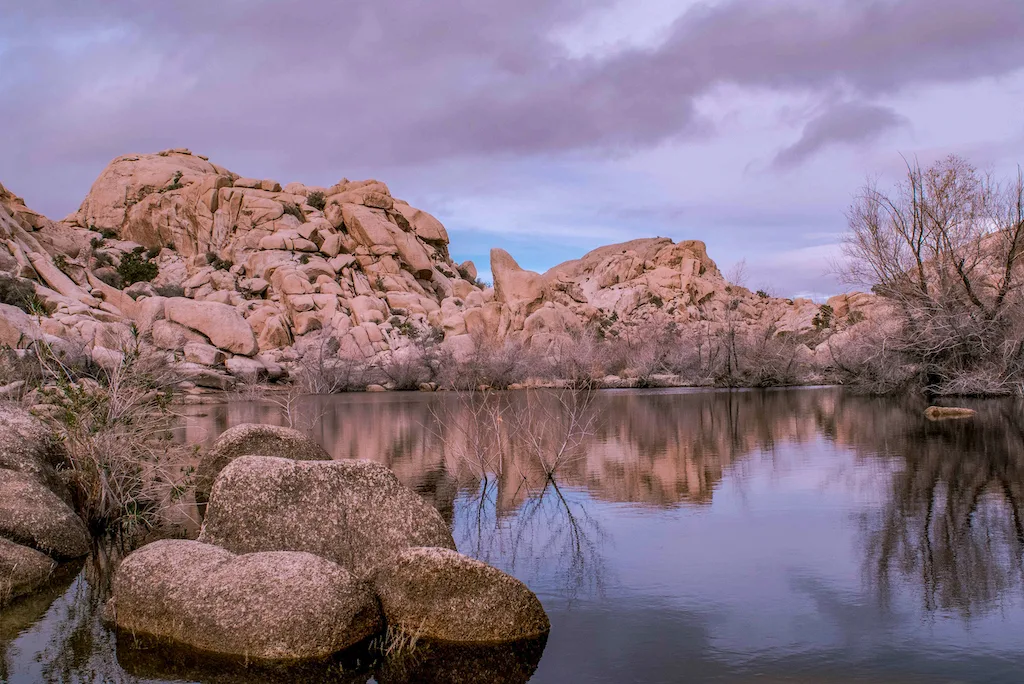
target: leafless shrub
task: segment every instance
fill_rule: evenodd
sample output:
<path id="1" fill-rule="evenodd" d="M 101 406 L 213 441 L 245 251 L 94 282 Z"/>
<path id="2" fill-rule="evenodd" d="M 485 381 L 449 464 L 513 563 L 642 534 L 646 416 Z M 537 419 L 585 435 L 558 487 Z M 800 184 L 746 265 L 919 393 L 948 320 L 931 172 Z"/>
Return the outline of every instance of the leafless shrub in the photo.
<path id="1" fill-rule="evenodd" d="M 307 350 L 298 363 L 299 369 L 294 375 L 294 382 L 304 393 L 321 395 L 363 390 L 367 384 L 368 370 L 364 362 L 339 355 L 339 344 L 336 338 L 324 331 L 318 343 Z"/>
<path id="2" fill-rule="evenodd" d="M 476 341 L 475 348 L 468 358 L 450 365 L 441 376 L 442 383 L 451 388 L 463 390 L 471 390 L 481 386 L 486 386 L 496 389 L 506 389 L 511 385 L 523 382 L 528 376 L 531 370 L 540 366 L 522 343 L 516 340 L 510 338 L 503 340 L 482 339 Z"/>
<path id="3" fill-rule="evenodd" d="M 891 304 L 898 327 L 888 342 L 900 358 L 898 366 L 913 367 L 926 390 L 939 393 L 967 390 L 1001 393 L 1019 387 L 1024 371 L 1024 347 L 1019 332 L 1024 321 L 1024 303 L 1021 296 L 1021 261 L 1024 256 L 1024 174 L 1002 184 L 980 173 L 963 158 L 950 157 L 923 171 L 917 164 L 908 164 L 906 179 L 889 194 L 872 185 L 864 187 L 848 212 L 850 231 L 845 247 L 848 263 L 846 275 L 851 281 L 875 283 L 874 290 Z M 899 375 L 908 375 L 906 370 L 893 370 Z"/>
<path id="4" fill-rule="evenodd" d="M 122 350 L 123 357 L 117 364 L 96 371 L 96 378 L 82 375 L 60 355 L 45 345 L 36 346 L 36 357 L 45 383 L 38 392 L 38 400 L 48 406 L 47 415 L 67 450 L 71 466 L 71 484 L 77 508 L 95 532 L 114 529 L 130 532 L 157 527 L 169 521 L 171 509 L 179 508 L 191 482 L 193 453 L 187 448 L 173 444 L 170 429 L 174 418 L 170 411 L 170 388 L 177 382 L 162 355 L 143 351 L 135 339 Z"/>

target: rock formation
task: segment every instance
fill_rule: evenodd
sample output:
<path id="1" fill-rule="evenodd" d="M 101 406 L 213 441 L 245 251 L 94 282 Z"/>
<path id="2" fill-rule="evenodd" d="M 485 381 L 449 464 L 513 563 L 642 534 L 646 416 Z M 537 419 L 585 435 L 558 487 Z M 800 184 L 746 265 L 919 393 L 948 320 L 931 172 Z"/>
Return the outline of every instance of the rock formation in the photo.
<path id="1" fill-rule="evenodd" d="M 771 326 L 771 335 L 811 332 L 821 307 L 807 299 L 783 300 L 727 283 L 701 242 L 650 238 L 603 247 L 540 274 L 523 270 L 503 249 L 491 251 L 494 288 L 478 283 L 473 262 L 455 263 L 449 255 L 447 230 L 435 217 L 396 198 L 382 181 L 341 181 L 327 188 L 241 177 L 186 149 L 118 157 L 100 174 L 78 211 L 58 223 L 42 217 L 0 186 L 0 276 L 6 289 L 28 287 L 35 307 L 0 304 L 0 343 L 17 349 L 38 341 L 85 350 L 101 365 L 115 364 L 136 334 L 175 364 L 185 385 L 229 390 L 239 380 L 248 383 L 282 379 L 311 348 L 339 358 L 380 362 L 399 355 L 418 338 L 440 339 L 458 360 L 487 340 L 514 340 L 542 354 L 582 329 L 612 336 L 647 322 L 705 326 L 710 331 L 725 325 Z M 829 323 L 837 330 L 863 319 L 874 306 L 874 296 L 856 293 L 829 299 Z M 807 357 L 827 356 L 824 346 Z"/>
<path id="2" fill-rule="evenodd" d="M 54 561 L 82 557 L 90 551 L 90 537 L 84 524 L 71 507 L 69 494 L 56 469 L 63 464 L 63 453 L 41 422 L 23 409 L 12 404 L 2 404 L 0 408 L 0 606 L 17 597 L 31 592 L 46 582 L 57 565 Z"/>

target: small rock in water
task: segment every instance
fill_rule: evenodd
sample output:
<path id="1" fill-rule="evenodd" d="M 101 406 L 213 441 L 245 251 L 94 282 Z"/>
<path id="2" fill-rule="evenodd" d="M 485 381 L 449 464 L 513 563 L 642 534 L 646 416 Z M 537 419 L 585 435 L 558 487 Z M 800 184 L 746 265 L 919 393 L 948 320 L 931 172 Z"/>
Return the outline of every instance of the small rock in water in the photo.
<path id="1" fill-rule="evenodd" d="M 968 408 L 954 407 L 930 406 L 924 411 L 926 418 L 933 421 L 948 419 L 968 418 L 975 415 L 976 411 Z"/>

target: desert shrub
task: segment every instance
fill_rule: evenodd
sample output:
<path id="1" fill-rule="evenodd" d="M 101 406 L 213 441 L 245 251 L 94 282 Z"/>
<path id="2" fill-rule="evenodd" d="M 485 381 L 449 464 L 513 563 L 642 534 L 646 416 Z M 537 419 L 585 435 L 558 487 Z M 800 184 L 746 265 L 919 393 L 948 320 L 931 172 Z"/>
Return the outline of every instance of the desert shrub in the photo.
<path id="1" fill-rule="evenodd" d="M 333 394 L 364 390 L 371 374 L 365 363 L 361 360 L 340 356 L 339 351 L 340 346 L 338 340 L 326 331 L 322 331 L 319 340 L 308 348 L 297 363 L 297 369 L 293 374 L 293 381 L 300 389 L 310 394 Z"/>
<path id="2" fill-rule="evenodd" d="M 61 271 L 66 273 L 68 267 L 68 263 L 66 255 L 62 254 L 58 254 L 53 257 L 53 262 L 56 267 Z"/>
<path id="3" fill-rule="evenodd" d="M 451 364 L 442 377 L 442 384 L 458 389 L 474 389 L 480 386 L 487 386 L 496 389 L 507 389 L 510 385 L 523 382 L 527 377 L 531 368 L 531 360 L 523 344 L 510 339 L 500 340 L 483 339 L 477 341 L 473 352 L 459 364 Z"/>
<path id="4" fill-rule="evenodd" d="M 283 202 L 284 214 L 290 215 L 292 216 L 301 222 L 305 223 L 305 216 L 300 207 L 293 203 Z"/>
<path id="5" fill-rule="evenodd" d="M 175 284 L 165 284 L 154 286 L 154 290 L 158 296 L 167 297 L 184 297 L 184 289 L 181 285 Z"/>
<path id="6" fill-rule="evenodd" d="M 816 330 L 820 331 L 831 327 L 834 317 L 834 308 L 827 304 L 824 304 L 820 306 L 819 310 L 812 319 L 812 324 Z"/>
<path id="7" fill-rule="evenodd" d="M 229 270 L 234 265 L 232 261 L 225 259 L 221 259 L 215 252 L 211 251 L 205 254 L 207 262 L 216 270 Z"/>
<path id="8" fill-rule="evenodd" d="M 28 313 L 34 313 L 41 310 L 41 304 L 36 295 L 34 285 L 28 280 L 0 273 L 0 303 L 14 306 Z"/>
<path id="9" fill-rule="evenodd" d="M 763 299 L 767 299 L 769 298 L 769 294 L 764 290 L 760 289 L 756 291 L 756 295 L 760 298 Z"/>
<path id="10" fill-rule="evenodd" d="M 154 259 L 158 257 L 161 252 L 161 248 L 158 246 L 154 246 L 146 249 L 146 257 L 149 259 Z"/>
<path id="11" fill-rule="evenodd" d="M 104 239 L 114 239 L 118 238 L 118 231 L 114 229 L 108 228 L 103 228 L 98 231 Z M 96 231 L 95 227 L 91 229 Z"/>
<path id="12" fill-rule="evenodd" d="M 307 196 L 306 202 L 309 206 L 320 211 L 324 211 L 326 204 L 326 198 L 324 192 L 318 190 L 310 192 Z"/>
<path id="13" fill-rule="evenodd" d="M 90 239 L 90 247 L 95 250 L 102 246 L 104 241 L 102 237 L 94 237 Z"/>
<path id="14" fill-rule="evenodd" d="M 113 260 L 107 252 L 98 250 L 93 252 L 92 256 L 94 261 L 93 268 L 101 268 L 114 265 Z"/>
<path id="15" fill-rule="evenodd" d="M 123 289 L 123 279 L 116 269 L 105 267 L 101 267 L 94 271 L 93 275 L 106 284 L 114 288 L 119 289 Z"/>
<path id="16" fill-rule="evenodd" d="M 159 269 L 157 264 L 146 258 L 141 247 L 135 251 L 124 254 L 117 268 L 117 272 L 121 277 L 125 287 L 137 282 L 148 282 L 153 280 L 158 274 Z"/>
<path id="17" fill-rule="evenodd" d="M 112 367 L 93 370 L 92 375 L 86 375 L 44 345 L 36 351 L 39 365 L 49 380 L 40 392 L 41 402 L 50 406 L 48 415 L 67 451 L 70 464 L 69 481 L 77 508 L 96 533 L 113 528 L 130 531 L 158 526 L 165 522 L 170 509 L 177 506 L 190 485 L 191 472 L 188 449 L 173 444 L 171 430 L 173 417 L 169 411 L 170 388 L 177 380 L 169 370 L 163 356 L 142 353 L 135 338 L 123 352 L 123 359 Z"/>
<path id="18" fill-rule="evenodd" d="M 184 174 L 180 171 L 176 171 L 173 176 L 171 183 L 157 191 L 163 193 L 180 189 L 184 186 L 180 182 Z"/>

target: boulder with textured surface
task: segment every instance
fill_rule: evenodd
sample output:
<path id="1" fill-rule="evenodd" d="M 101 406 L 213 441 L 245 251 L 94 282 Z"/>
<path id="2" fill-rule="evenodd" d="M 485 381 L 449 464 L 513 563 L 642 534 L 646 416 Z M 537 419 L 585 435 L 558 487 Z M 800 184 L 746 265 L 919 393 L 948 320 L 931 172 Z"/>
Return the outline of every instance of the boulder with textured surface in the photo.
<path id="1" fill-rule="evenodd" d="M 381 625 L 379 609 L 371 592 L 337 564 L 311 554 L 298 552 L 274 552 L 237 555 L 216 546 L 185 540 L 162 540 L 143 547 L 124 559 L 113 581 L 113 620 L 119 629 L 169 640 L 212 653 L 262 660 L 289 661 L 325 658 L 359 642 L 377 632 Z"/>
<path id="2" fill-rule="evenodd" d="M 48 581 L 56 565 L 51 558 L 38 551 L 0 537 L 0 608 L 16 598 L 31 593 Z"/>
<path id="3" fill-rule="evenodd" d="M 272 425 L 254 424 L 240 424 L 228 429 L 219 436 L 211 448 L 201 455 L 195 477 L 196 500 L 201 503 L 206 502 L 217 475 L 233 460 L 246 455 L 272 457 L 304 461 L 331 460 L 331 456 L 313 439 L 294 429 Z"/>
<path id="4" fill-rule="evenodd" d="M 255 355 L 259 350 L 255 333 L 245 320 L 234 307 L 216 302 L 201 302 L 179 297 L 166 299 L 164 306 L 165 319 L 199 332 L 206 336 L 213 345 L 232 353 L 247 356 Z"/>
<path id="5" fill-rule="evenodd" d="M 0 468 L 0 535 L 20 544 L 32 547 L 56 558 L 77 558 L 88 554 L 90 547 L 90 538 L 84 523 L 66 503 L 32 475 Z"/>
<path id="6" fill-rule="evenodd" d="M 396 554 L 412 545 L 456 548 L 451 533 L 441 515 L 414 492 L 402 485 L 391 471 L 380 464 L 368 461 L 346 461 L 312 462 L 242 455 L 223 469 L 214 483 L 200 541 L 218 545 L 237 553 L 278 550 L 306 551 L 334 561 L 361 577 L 368 576 L 389 563 Z"/>
<path id="7" fill-rule="evenodd" d="M 27 410 L 13 403 L 0 403 L 0 469 L 15 471 L 32 476 L 66 502 L 70 502 L 70 495 L 64 482 L 59 476 L 57 470 L 67 466 L 67 457 L 62 447 L 45 424 Z"/>
<path id="8" fill-rule="evenodd" d="M 411 548 L 403 551 L 378 573 L 375 584 L 387 622 L 391 627 L 429 639 L 450 642 L 481 643 L 502 643 L 534 638 L 546 634 L 550 629 L 550 623 L 538 598 L 520 581 L 495 568 L 446 548 Z"/>

